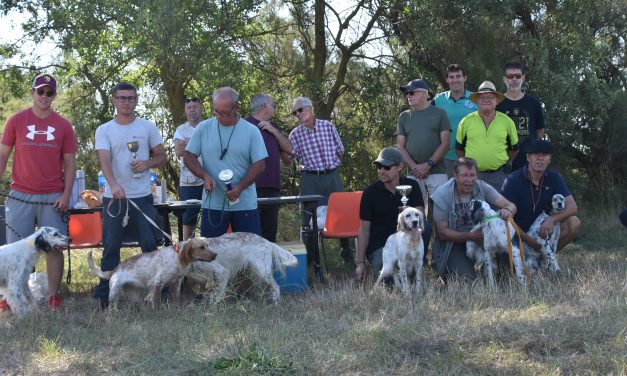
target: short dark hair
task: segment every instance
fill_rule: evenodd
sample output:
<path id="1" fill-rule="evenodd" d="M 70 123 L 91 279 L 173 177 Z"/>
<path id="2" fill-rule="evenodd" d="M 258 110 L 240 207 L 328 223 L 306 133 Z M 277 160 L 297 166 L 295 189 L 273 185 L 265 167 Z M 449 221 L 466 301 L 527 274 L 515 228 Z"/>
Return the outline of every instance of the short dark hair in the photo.
<path id="1" fill-rule="evenodd" d="M 464 166 L 468 168 L 468 169 L 472 169 L 473 168 L 478 169 L 476 160 L 472 158 L 468 157 L 460 157 L 455 161 L 454 166 L 454 171 L 456 175 L 460 166 Z"/>
<path id="2" fill-rule="evenodd" d="M 133 91 L 137 94 L 137 90 L 136 86 L 128 82 L 120 82 L 113 87 L 112 92 L 113 96 L 117 95 L 117 92 L 121 90 L 129 90 Z"/>
<path id="3" fill-rule="evenodd" d="M 446 75 L 448 78 L 448 74 L 451 72 L 456 72 L 461 71 L 462 75 L 465 77 L 466 77 L 466 73 L 463 68 L 460 64 L 450 64 L 446 69 Z"/>
<path id="4" fill-rule="evenodd" d="M 505 64 L 504 74 L 505 73 L 506 73 L 508 69 L 515 69 L 520 70 L 524 75 L 524 68 L 522 64 L 523 63 L 513 61 Z"/>

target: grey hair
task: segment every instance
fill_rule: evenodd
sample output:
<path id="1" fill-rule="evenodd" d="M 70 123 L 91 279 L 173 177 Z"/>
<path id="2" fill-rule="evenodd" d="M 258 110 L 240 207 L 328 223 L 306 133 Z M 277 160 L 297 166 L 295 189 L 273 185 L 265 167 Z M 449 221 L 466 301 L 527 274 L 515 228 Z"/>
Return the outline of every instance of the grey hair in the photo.
<path id="1" fill-rule="evenodd" d="M 261 109 L 264 105 L 269 104 L 271 103 L 273 99 L 271 95 L 262 93 L 258 94 L 257 94 L 252 98 L 251 103 L 251 112 L 254 114 L 261 110 Z"/>
<path id="2" fill-rule="evenodd" d="M 295 99 L 293 103 L 294 106 L 298 106 L 299 105 L 305 107 L 313 107 L 313 103 L 312 102 L 309 98 L 305 97 L 299 97 Z"/>
<path id="3" fill-rule="evenodd" d="M 218 89 L 213 93 L 212 98 L 213 104 L 218 99 L 231 99 L 231 103 L 236 106 L 239 106 L 239 100 L 238 102 L 239 95 L 233 88 L 229 87 L 222 87 Z"/>

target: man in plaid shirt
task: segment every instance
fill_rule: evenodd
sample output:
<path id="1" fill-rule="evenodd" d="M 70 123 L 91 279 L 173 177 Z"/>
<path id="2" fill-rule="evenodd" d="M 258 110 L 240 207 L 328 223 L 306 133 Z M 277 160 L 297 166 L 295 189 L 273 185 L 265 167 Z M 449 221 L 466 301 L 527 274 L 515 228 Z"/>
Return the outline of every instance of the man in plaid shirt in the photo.
<path id="1" fill-rule="evenodd" d="M 324 197 L 323 201 L 317 204 L 326 206 L 331 193 L 343 191 L 343 183 L 338 170 L 345 150 L 335 126 L 328 120 L 316 119 L 311 99 L 304 97 L 300 97 L 294 100 L 292 114 L 298 118 L 298 126 L 290 133 L 289 138 L 293 146 L 292 158 L 297 160 L 301 172 L 300 185 L 300 195 L 318 194 Z M 352 260 L 353 256 L 348 247 L 348 239 L 341 239 L 342 257 L 346 260 Z M 308 226 L 311 218 L 311 208 L 306 207 L 301 216 L 301 226 Z M 307 245 L 309 240 L 304 237 L 304 241 Z"/>

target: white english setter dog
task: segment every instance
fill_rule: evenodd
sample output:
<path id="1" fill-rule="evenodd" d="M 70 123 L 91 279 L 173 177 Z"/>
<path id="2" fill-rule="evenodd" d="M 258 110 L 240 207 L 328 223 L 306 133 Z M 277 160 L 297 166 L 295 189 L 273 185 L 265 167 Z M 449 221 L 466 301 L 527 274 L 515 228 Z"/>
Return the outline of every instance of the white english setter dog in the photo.
<path id="1" fill-rule="evenodd" d="M 142 253 L 126 260 L 111 271 L 102 272 L 94 263 L 91 252 L 88 255 L 88 263 L 92 272 L 100 278 L 109 280 L 109 300 L 114 307 L 120 300 L 124 294 L 131 300 L 146 297 L 154 308 L 161 300 L 161 292 L 164 287 L 169 287 L 174 300 L 178 300 L 182 281 L 186 274 L 190 264 L 195 261 L 210 262 L 214 260 L 216 256 L 204 240 L 196 238 L 181 242 L 173 246 L 169 246 L 153 252 Z"/>
<path id="2" fill-rule="evenodd" d="M 531 248 L 528 244 L 524 243 L 525 262 L 528 268 L 532 272 L 537 272 L 542 269 L 552 272 L 559 272 L 560 270 L 557 260 L 557 249 L 560 233 L 560 222 L 555 222 L 553 226 L 552 232 L 549 238 L 543 238 L 538 232 L 540 227 L 549 216 L 563 212 L 566 208 L 564 195 L 556 194 L 552 197 L 551 210 L 550 215 L 543 211 L 540 213 L 527 232 L 534 240 L 540 244 L 541 248 L 540 253 Z"/>
<path id="3" fill-rule="evenodd" d="M 471 205 L 472 209 L 471 214 L 474 225 L 471 231 L 476 231 L 481 229 L 483 234 L 483 247 L 473 241 L 466 241 L 466 253 L 469 258 L 474 261 L 476 266 L 483 265 L 483 273 L 491 289 L 497 286 L 494 276 L 494 270 L 496 267 L 494 258 L 497 253 L 501 253 L 508 254 L 508 243 L 506 230 L 510 232 L 510 240 L 514 240 L 515 230 L 511 224 L 504 220 L 493 210 L 487 202 L 480 200 L 472 200 Z M 524 273 L 524 266 L 519 248 L 512 242 L 512 256 L 517 280 L 521 285 L 525 285 L 527 281 L 527 277 Z"/>
<path id="4" fill-rule="evenodd" d="M 243 232 L 226 233 L 218 238 L 202 238 L 217 255 L 215 261 L 211 263 L 193 263 L 187 275 L 188 281 L 198 283 L 206 287 L 210 287 L 208 295 L 210 302 L 215 303 L 223 298 L 228 284 L 244 269 L 250 270 L 254 276 L 271 288 L 270 301 L 276 304 L 280 299 L 280 288 L 274 278 L 274 270 L 285 276 L 285 267 L 295 267 L 298 263 L 296 257 L 279 246 L 255 234 Z"/>
<path id="5" fill-rule="evenodd" d="M 424 229 L 424 218 L 422 213 L 418 209 L 411 207 L 407 207 L 398 216 L 397 232 L 389 236 L 382 251 L 382 259 L 383 265 L 378 277 L 372 289 L 371 294 L 385 277 L 392 276 L 396 285 L 403 293 L 407 298 L 411 298 L 412 290 L 409 276 L 414 275 L 413 282 L 413 289 L 416 295 L 420 294 L 422 286 L 422 272 L 423 264 L 424 246 L 421 235 Z"/>
<path id="6" fill-rule="evenodd" d="M 13 313 L 18 317 L 23 317 L 33 305 L 35 301 L 28 285 L 29 276 L 38 261 L 41 252 L 46 253 L 52 250 L 63 250 L 67 248 L 72 240 L 69 237 L 62 234 L 56 228 L 50 227 L 42 227 L 31 235 L 21 240 L 0 247 L 0 288 L 3 288 L 5 297 Z"/>

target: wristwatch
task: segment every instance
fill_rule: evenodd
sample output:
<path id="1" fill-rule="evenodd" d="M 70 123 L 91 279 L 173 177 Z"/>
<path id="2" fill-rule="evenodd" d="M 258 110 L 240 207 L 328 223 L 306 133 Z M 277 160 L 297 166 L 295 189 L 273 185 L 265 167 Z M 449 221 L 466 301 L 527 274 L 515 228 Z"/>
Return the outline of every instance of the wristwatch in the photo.
<path id="1" fill-rule="evenodd" d="M 427 162 L 428 166 L 431 167 L 432 167 L 434 163 L 433 160 L 429 159 Z"/>

